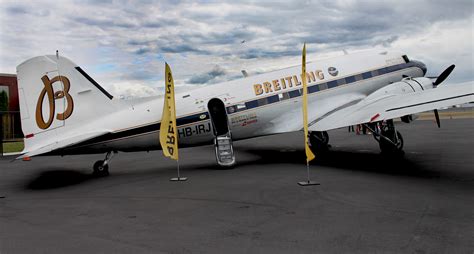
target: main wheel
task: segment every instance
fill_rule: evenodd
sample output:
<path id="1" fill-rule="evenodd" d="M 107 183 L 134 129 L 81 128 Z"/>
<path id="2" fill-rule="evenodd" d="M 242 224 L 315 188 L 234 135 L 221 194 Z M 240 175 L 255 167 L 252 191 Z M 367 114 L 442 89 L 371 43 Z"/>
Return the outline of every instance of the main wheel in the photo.
<path id="1" fill-rule="evenodd" d="M 321 152 L 327 151 L 328 150 L 329 136 L 327 132 L 325 131 L 321 132 L 317 131 L 311 131 L 309 135 L 309 141 L 311 146 L 311 150 L 316 153 Z"/>
<path id="2" fill-rule="evenodd" d="M 109 171 L 108 168 L 109 168 L 108 164 L 104 165 L 103 166 L 104 161 L 102 160 L 98 160 L 100 161 L 95 162 L 93 168 L 93 174 L 97 176 L 105 176 L 109 175 Z"/>
<path id="3" fill-rule="evenodd" d="M 398 154 L 403 153 L 403 148 L 404 142 L 401 133 L 397 131 L 396 134 L 397 135 L 395 138 L 395 132 L 392 130 L 382 131 L 382 135 L 390 139 L 394 143 L 392 143 L 381 137 L 379 141 L 379 146 L 382 152 L 382 153 L 391 154 Z"/>

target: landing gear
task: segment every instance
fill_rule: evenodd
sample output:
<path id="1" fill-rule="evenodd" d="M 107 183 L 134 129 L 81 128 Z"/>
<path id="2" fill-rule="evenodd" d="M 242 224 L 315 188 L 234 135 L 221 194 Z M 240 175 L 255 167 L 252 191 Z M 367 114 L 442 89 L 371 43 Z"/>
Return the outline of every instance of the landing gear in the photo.
<path id="1" fill-rule="evenodd" d="M 108 176 L 109 174 L 109 165 L 108 165 L 112 158 L 114 154 L 114 152 L 110 151 L 109 152 L 108 151 L 104 160 L 100 160 L 94 163 L 93 168 L 93 174 L 96 176 Z"/>
<path id="2" fill-rule="evenodd" d="M 395 131 L 388 130 L 390 131 L 382 131 L 381 135 L 382 135 L 386 137 L 391 140 L 386 140 L 385 138 L 381 138 L 379 142 L 379 146 L 382 152 L 383 153 L 387 153 L 391 154 L 398 153 L 403 153 L 403 140 L 402 135 L 397 130 L 395 136 Z"/>
<path id="3" fill-rule="evenodd" d="M 102 160 L 98 160 L 100 161 L 95 162 L 93 168 L 93 174 L 96 176 L 105 176 L 109 175 L 109 171 L 108 168 L 109 168 L 108 164 L 105 164 L 104 166 L 104 161 Z"/>
<path id="4" fill-rule="evenodd" d="M 394 155 L 404 155 L 403 147 L 404 143 L 402 135 L 396 130 L 394 125 L 393 120 L 388 120 L 384 125 L 382 122 L 376 123 L 376 128 L 372 131 L 375 139 L 379 142 L 379 146 L 383 154 Z M 371 129 L 370 127 L 367 128 Z"/>
<path id="5" fill-rule="evenodd" d="M 309 134 L 309 139 L 311 150 L 315 153 L 319 153 L 328 151 L 329 145 L 328 146 L 329 140 L 329 136 L 327 132 L 325 131 L 321 132 L 317 131 L 311 131 Z"/>

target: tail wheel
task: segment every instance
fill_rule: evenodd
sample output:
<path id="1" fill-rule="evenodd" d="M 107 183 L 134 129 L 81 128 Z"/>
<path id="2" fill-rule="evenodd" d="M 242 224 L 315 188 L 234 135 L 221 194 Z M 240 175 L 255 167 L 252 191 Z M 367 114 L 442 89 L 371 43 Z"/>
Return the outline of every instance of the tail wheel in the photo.
<path id="1" fill-rule="evenodd" d="M 385 153 L 392 153 L 403 152 L 403 147 L 404 143 L 403 138 L 400 132 L 397 131 L 395 137 L 395 131 L 391 130 L 387 130 L 382 132 L 382 135 L 390 139 L 393 143 L 392 143 L 387 140 L 383 138 L 380 138 L 379 142 L 379 146 L 382 152 Z"/>
<path id="2" fill-rule="evenodd" d="M 100 161 L 95 162 L 93 168 L 93 174 L 97 176 L 105 176 L 109 175 L 109 168 L 108 164 L 104 165 L 104 161 L 102 160 L 98 160 Z"/>
<path id="3" fill-rule="evenodd" d="M 311 131 L 309 135 L 309 141 L 311 146 L 311 150 L 314 152 L 328 151 L 329 136 L 327 132 L 325 131 L 321 132 L 317 131 Z"/>

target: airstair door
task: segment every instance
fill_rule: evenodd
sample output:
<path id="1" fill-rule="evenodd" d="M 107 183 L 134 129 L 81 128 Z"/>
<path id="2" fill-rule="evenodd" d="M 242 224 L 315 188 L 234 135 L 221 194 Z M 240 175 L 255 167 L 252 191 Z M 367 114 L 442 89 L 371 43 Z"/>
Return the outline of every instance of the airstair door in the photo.
<path id="1" fill-rule="evenodd" d="M 235 158 L 233 150 L 231 134 L 229 127 L 228 119 L 227 114 L 224 103 L 219 98 L 212 98 L 208 103 L 208 108 L 212 124 L 213 125 L 215 150 L 217 163 L 221 166 L 228 167 L 235 165 Z"/>

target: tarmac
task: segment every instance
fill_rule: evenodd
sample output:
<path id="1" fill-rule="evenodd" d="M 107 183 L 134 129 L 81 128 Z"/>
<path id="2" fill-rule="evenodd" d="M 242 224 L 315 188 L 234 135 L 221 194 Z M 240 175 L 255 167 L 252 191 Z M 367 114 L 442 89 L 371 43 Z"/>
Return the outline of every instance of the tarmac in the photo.
<path id="1" fill-rule="evenodd" d="M 212 146 L 180 149 L 180 166 L 182 176 L 189 177 L 187 182 L 170 182 L 170 178 L 176 176 L 176 162 L 163 157 L 160 151 L 137 153 L 118 153 L 110 164 L 110 177 L 92 178 L 92 165 L 104 155 L 94 155 L 55 157 L 35 157 L 29 162 L 18 161 L 12 162 L 10 157 L 0 159 L 0 253 L 273 253 L 474 253 L 474 119 L 441 120 L 441 130 L 431 121 L 416 121 L 410 124 L 398 124 L 397 128 L 403 134 L 406 155 L 401 160 L 380 155 L 377 143 L 371 135 L 357 135 L 348 132 L 347 128 L 329 131 L 331 150 L 327 155 L 317 155 L 317 160 L 309 166 L 311 179 L 320 182 L 319 186 L 300 187 L 297 182 L 307 179 L 302 133 L 289 133 L 234 142 L 237 164 L 234 169 L 221 170 L 216 165 Z"/>

